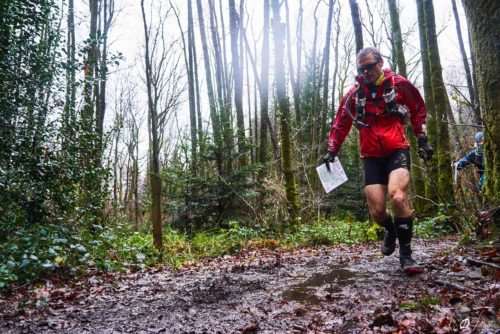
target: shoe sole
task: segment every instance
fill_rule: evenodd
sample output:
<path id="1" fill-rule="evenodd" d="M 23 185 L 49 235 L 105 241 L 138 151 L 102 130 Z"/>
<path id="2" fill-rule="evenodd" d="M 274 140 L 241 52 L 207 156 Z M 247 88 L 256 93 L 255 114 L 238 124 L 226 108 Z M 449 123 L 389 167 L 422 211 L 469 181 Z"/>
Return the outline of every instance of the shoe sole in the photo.
<path id="1" fill-rule="evenodd" d="M 424 271 L 424 269 L 420 267 L 411 267 L 403 269 L 404 273 L 408 276 L 411 276 L 423 273 Z"/>

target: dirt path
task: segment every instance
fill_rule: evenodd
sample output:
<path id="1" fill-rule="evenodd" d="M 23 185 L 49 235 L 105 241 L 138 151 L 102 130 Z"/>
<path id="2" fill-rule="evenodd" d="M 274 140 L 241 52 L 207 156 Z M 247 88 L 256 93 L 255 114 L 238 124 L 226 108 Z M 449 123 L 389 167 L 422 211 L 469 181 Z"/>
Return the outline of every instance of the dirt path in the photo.
<path id="1" fill-rule="evenodd" d="M 176 271 L 144 271 L 119 277 L 93 276 L 70 287 L 47 286 L 34 294 L 39 308 L 18 308 L 16 298 L 0 301 L 0 333 L 394 333 L 496 333 L 499 328 L 500 288 L 493 271 L 468 265 L 465 259 L 478 256 L 470 250 L 457 248 L 457 240 L 450 238 L 437 242 L 415 241 L 415 257 L 426 267 L 426 272 L 416 277 L 405 277 L 398 267 L 398 258 L 379 256 L 378 244 L 302 250 L 291 253 L 266 250 L 246 250 L 235 256 L 204 262 Z"/>

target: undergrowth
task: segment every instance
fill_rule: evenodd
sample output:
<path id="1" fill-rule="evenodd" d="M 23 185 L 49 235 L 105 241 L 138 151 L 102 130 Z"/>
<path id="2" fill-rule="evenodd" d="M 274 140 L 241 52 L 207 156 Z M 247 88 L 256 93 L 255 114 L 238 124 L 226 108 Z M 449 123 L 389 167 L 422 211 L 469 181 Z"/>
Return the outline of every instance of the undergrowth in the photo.
<path id="1" fill-rule="evenodd" d="M 45 277 L 62 276 L 70 277 L 90 271 L 118 271 L 142 269 L 154 265 L 164 265 L 176 267 L 204 258 L 216 257 L 235 253 L 252 244 L 260 247 L 275 248 L 279 247 L 290 249 L 308 246 L 339 244 L 353 244 L 377 239 L 377 226 L 367 222 L 357 222 L 352 219 L 319 220 L 315 222 L 278 230 L 273 228 L 251 227 L 232 220 L 223 228 L 196 231 L 189 233 L 166 226 L 163 231 L 163 254 L 161 262 L 153 245 L 153 241 L 149 226 L 136 231 L 132 224 L 123 220 L 117 220 L 105 226 L 95 225 L 88 228 L 67 227 L 55 224 L 35 225 L 28 227 L 17 227 L 8 231 L 9 238 L 0 243 L 0 289 L 35 282 Z M 418 231 L 427 231 L 421 227 Z"/>

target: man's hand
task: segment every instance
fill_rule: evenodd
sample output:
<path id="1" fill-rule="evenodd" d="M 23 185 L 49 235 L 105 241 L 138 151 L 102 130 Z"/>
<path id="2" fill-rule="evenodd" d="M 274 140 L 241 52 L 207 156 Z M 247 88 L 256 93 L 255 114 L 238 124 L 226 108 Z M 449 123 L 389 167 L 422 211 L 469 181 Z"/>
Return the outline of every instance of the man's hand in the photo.
<path id="1" fill-rule="evenodd" d="M 329 163 L 332 162 L 334 162 L 337 155 L 336 153 L 329 151 L 322 157 L 323 162 L 326 163 L 327 170 L 330 171 Z"/>
<path id="2" fill-rule="evenodd" d="M 428 140 L 426 134 L 422 134 L 418 136 L 418 153 L 421 158 L 425 161 L 427 161 L 431 159 L 433 155 L 434 151 L 433 150 L 428 143 Z"/>

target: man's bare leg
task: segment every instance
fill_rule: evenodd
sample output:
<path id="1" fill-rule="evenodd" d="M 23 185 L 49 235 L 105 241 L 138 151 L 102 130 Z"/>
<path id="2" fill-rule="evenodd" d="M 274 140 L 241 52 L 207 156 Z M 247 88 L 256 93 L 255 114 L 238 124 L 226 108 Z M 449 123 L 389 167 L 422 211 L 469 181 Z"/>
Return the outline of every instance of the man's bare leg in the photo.
<path id="1" fill-rule="evenodd" d="M 408 170 L 404 168 L 399 168 L 389 173 L 388 191 L 392 205 L 395 217 L 394 221 L 396 226 L 398 241 L 399 239 L 400 259 L 401 265 L 405 273 L 409 275 L 416 274 L 423 272 L 423 268 L 417 265 L 410 255 L 412 254 L 411 247 L 412 236 L 413 234 L 412 213 L 409 204 L 409 197 L 408 190 L 410 179 L 410 174 Z"/>
<path id="2" fill-rule="evenodd" d="M 387 186 L 379 184 L 374 184 L 365 186 L 365 192 L 367 199 L 370 214 L 377 223 L 386 229 L 386 233 L 384 239 L 381 249 L 382 255 L 389 256 L 394 252 L 396 245 L 396 230 L 394 225 L 392 216 L 388 213 L 386 208 Z"/>
<path id="3" fill-rule="evenodd" d="M 395 217 L 403 218 L 410 217 L 412 214 L 409 204 L 409 195 L 408 191 L 410 180 L 410 174 L 408 170 L 404 168 L 399 168 L 394 170 L 389 174 L 388 191 L 390 198 L 393 210 Z"/>
<path id="4" fill-rule="evenodd" d="M 365 186 L 365 193 L 367 200 L 370 216 L 379 224 L 386 220 L 388 216 L 388 213 L 386 207 L 387 186 L 379 184 L 374 184 Z"/>

